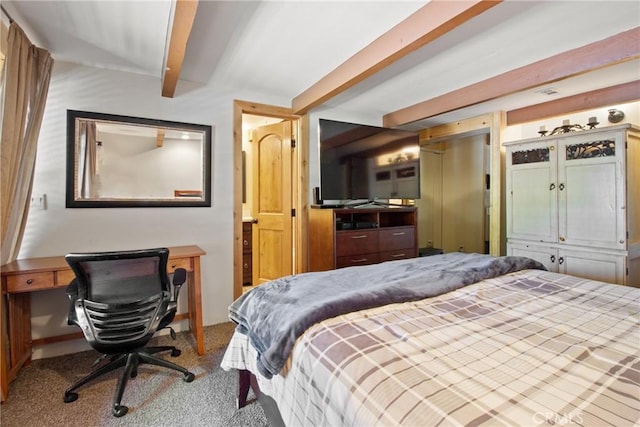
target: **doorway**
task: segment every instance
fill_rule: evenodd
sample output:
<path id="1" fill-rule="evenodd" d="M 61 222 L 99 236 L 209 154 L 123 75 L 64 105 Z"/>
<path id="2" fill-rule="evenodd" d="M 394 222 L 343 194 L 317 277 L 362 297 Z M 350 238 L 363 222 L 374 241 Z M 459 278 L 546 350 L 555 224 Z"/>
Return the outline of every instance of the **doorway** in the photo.
<path id="1" fill-rule="evenodd" d="M 252 284 L 256 285 L 264 279 L 271 279 L 280 274 L 290 274 L 302 271 L 306 268 L 306 211 L 308 207 L 307 174 L 306 162 L 308 145 L 305 137 L 306 119 L 293 114 L 289 108 L 252 103 L 236 100 L 234 104 L 234 266 L 233 299 L 239 298 L 243 291 L 243 273 L 245 265 L 243 261 L 243 227 L 247 228 L 249 221 L 252 232 L 252 258 L 257 260 L 257 270 Z M 290 195 L 280 208 L 279 231 L 274 231 L 273 226 L 276 215 L 260 213 L 256 210 L 259 204 L 254 197 L 256 192 L 254 176 L 280 176 L 282 183 L 290 187 Z M 274 155 L 280 160 L 286 156 L 288 163 L 286 175 L 272 170 L 261 170 L 266 168 L 272 169 L 274 164 L 283 164 L 276 162 L 260 162 L 247 151 L 256 150 L 255 146 L 245 151 L 249 129 L 245 125 L 251 122 L 265 125 L 268 131 L 261 136 L 269 147 L 270 155 Z M 268 129 L 271 123 L 285 123 L 289 124 L 291 131 L 290 136 L 279 137 L 280 131 Z M 282 151 L 272 151 L 275 146 L 283 147 Z M 282 245 L 283 239 L 290 242 L 290 246 Z M 291 266 L 287 270 L 282 266 Z M 250 173 L 244 174 L 250 168 Z"/>

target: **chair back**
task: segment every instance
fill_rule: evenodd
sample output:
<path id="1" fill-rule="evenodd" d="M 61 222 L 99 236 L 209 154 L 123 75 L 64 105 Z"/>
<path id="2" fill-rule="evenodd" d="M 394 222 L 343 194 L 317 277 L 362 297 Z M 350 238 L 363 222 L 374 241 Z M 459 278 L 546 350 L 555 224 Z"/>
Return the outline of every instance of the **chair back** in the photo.
<path id="1" fill-rule="evenodd" d="M 150 340 L 167 310 L 171 297 L 171 290 L 167 267 L 169 251 L 165 248 L 142 250 L 92 253 L 74 253 L 66 255 L 65 259 L 75 273 L 77 285 L 77 297 L 74 302 L 77 323 L 81 327 L 88 342 L 97 350 L 104 353 L 112 353 L 131 350 L 143 346 Z"/>

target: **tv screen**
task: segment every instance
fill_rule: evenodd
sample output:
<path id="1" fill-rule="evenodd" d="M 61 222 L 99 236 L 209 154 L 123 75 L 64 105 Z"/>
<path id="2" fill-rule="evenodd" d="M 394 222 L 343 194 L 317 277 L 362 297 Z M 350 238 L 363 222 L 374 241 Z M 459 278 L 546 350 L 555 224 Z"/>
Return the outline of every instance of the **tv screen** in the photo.
<path id="1" fill-rule="evenodd" d="M 416 199 L 420 197 L 419 135 L 415 132 L 323 119 L 319 119 L 320 177 L 320 195 L 323 200 L 345 200 L 364 199 L 368 200 L 385 199 Z"/>

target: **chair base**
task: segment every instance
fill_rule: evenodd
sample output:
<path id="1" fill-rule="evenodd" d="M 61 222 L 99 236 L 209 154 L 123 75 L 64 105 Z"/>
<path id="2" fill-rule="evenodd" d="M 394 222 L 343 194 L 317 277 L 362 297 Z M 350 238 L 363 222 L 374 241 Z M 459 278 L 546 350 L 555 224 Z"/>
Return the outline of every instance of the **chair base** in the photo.
<path id="1" fill-rule="evenodd" d="M 175 370 L 182 373 L 184 382 L 191 382 L 195 379 L 195 375 L 183 367 L 155 356 L 153 354 L 163 351 L 171 351 L 171 356 L 176 357 L 180 354 L 180 350 L 174 347 L 168 346 L 162 347 L 149 347 L 132 352 L 114 355 L 108 363 L 96 369 L 86 376 L 76 382 L 66 390 L 63 399 L 66 404 L 77 400 L 78 396 L 77 389 L 92 380 L 107 373 L 124 366 L 124 370 L 118 381 L 113 402 L 113 415 L 116 417 L 123 417 L 128 411 L 128 407 L 121 404 L 122 397 L 129 378 L 135 378 L 137 375 L 137 369 L 140 364 L 146 363 L 164 367 Z"/>

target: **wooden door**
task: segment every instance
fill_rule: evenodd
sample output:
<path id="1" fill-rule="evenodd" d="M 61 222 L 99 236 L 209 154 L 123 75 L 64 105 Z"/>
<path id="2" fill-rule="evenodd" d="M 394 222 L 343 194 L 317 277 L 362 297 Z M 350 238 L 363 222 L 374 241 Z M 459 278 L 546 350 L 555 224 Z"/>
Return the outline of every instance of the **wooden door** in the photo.
<path id="1" fill-rule="evenodd" d="M 253 168 L 253 216 L 256 221 L 253 226 L 252 240 L 253 254 L 253 284 L 257 285 L 280 277 L 292 274 L 293 269 L 292 232 L 292 163 L 292 121 L 285 121 L 255 129 L 252 138 Z"/>
<path id="2" fill-rule="evenodd" d="M 485 206 L 484 202 L 485 192 L 484 147 L 486 139 L 486 134 L 474 137 L 462 138 L 447 143 L 442 160 L 442 248 L 446 252 L 468 252 L 485 253 Z"/>

